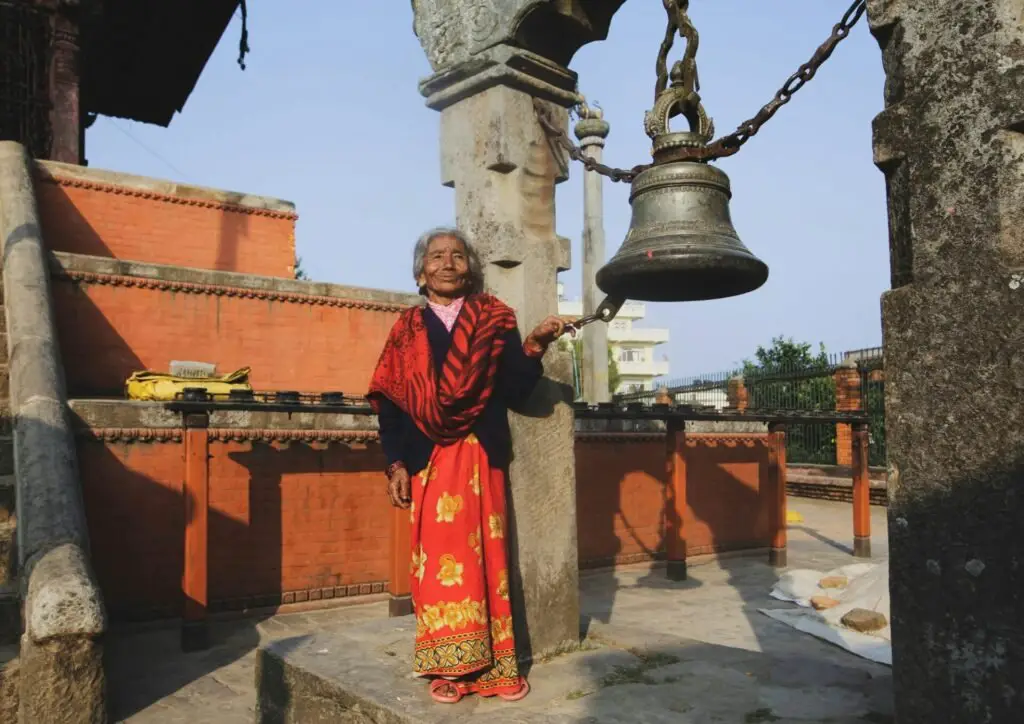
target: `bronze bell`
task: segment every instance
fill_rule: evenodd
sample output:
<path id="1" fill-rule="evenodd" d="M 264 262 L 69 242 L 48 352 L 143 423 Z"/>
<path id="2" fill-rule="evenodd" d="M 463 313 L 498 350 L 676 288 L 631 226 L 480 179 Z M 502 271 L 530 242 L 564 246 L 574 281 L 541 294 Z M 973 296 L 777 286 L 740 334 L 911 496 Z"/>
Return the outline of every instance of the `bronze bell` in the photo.
<path id="1" fill-rule="evenodd" d="M 709 163 L 684 159 L 692 148 L 706 146 L 715 131 L 695 92 L 682 87 L 677 68 L 673 71 L 673 87 L 662 93 L 645 119 L 645 126 L 653 141 L 653 164 L 633 178 L 630 199 L 632 217 L 629 232 L 615 256 L 595 274 L 598 287 L 611 297 L 660 302 L 698 301 L 731 297 L 759 289 L 768 279 L 768 267 L 750 252 L 740 240 L 729 216 L 730 183 L 726 174 Z M 668 132 L 668 120 L 674 109 L 686 116 L 692 129 L 687 132 Z"/>

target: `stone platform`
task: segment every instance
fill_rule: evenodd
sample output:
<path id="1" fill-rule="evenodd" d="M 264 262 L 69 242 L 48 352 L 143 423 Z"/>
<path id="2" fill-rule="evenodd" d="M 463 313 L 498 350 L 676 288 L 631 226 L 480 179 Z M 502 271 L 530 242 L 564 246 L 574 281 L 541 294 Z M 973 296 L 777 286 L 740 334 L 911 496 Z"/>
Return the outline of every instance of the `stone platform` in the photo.
<path id="1" fill-rule="evenodd" d="M 423 681 L 410 675 L 411 642 L 415 624 L 411 618 L 371 621 L 347 630 L 281 640 L 260 649 L 257 665 L 257 724 L 311 724 L 315 722 L 350 722 L 442 724 L 485 720 L 492 724 L 532 723 L 539 724 L 619 723 L 668 724 L 707 722 L 833 722 L 837 724 L 888 721 L 890 682 L 884 670 L 874 672 L 850 655 L 845 661 L 829 661 L 790 652 L 764 653 L 612 625 L 591 623 L 580 650 L 535 665 L 530 673 L 531 695 L 515 704 L 469 696 L 456 706 L 432 703 Z"/>
<path id="2" fill-rule="evenodd" d="M 538 710 L 580 722 L 646 721 L 672 721 L 687 724 L 701 722 L 891 722 L 891 671 L 785 626 L 758 612 L 762 608 L 794 608 L 767 595 L 780 573 L 760 556 L 691 561 L 687 582 L 668 582 L 663 567 L 638 566 L 586 572 L 580 578 L 581 605 L 590 645 L 601 647 L 537 665 L 531 673 L 532 695 L 518 704 L 467 700 L 456 707 L 430 706 L 430 715 L 455 723 L 475 712 L 504 717 L 495 721 L 549 721 L 535 716 Z M 385 672 L 385 696 L 416 696 L 419 708 L 427 705 L 422 683 L 409 677 L 412 631 L 395 631 L 412 624 L 388 619 L 386 602 L 333 609 L 215 621 L 211 626 L 211 648 L 205 652 L 181 653 L 178 626 L 134 626 L 115 629 L 106 643 L 112 721 L 134 724 L 254 724 L 257 695 L 257 649 L 286 640 L 276 651 L 300 653 L 306 643 L 319 659 L 339 655 L 359 674 L 351 682 L 374 682 Z M 789 566 L 827 570 L 851 562 L 852 512 L 849 504 L 790 498 L 790 507 L 802 514 L 805 522 L 789 526 Z M 873 551 L 879 561 L 887 556 L 885 509 L 872 507 Z M 678 662 L 644 653 L 649 664 L 641 667 L 628 648 L 680 657 Z M 367 721 L 367 716 L 347 715 L 326 721 Z M 670 709 L 682 698 L 691 709 L 683 714 Z M 361 661 L 348 651 L 382 652 Z M 379 722 L 404 721 L 388 709 Z"/>

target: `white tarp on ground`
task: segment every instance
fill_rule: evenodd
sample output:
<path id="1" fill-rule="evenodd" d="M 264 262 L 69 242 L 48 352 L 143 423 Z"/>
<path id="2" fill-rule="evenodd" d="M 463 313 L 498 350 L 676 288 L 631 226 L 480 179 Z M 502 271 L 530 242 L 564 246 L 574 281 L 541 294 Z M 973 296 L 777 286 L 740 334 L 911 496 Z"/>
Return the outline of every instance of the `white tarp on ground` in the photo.
<path id="1" fill-rule="evenodd" d="M 888 624 L 882 630 L 867 634 L 854 631 L 845 627 L 840 621 L 851 609 L 860 608 L 878 612 L 890 621 L 890 601 L 888 585 L 888 561 L 877 564 L 854 564 L 826 572 L 803 569 L 788 571 L 782 575 L 770 594 L 774 598 L 795 603 L 802 608 L 796 609 L 761 609 L 761 613 L 796 629 L 832 643 L 866 659 L 892 666 L 891 630 Z M 815 611 L 811 606 L 810 599 L 815 596 L 828 596 L 838 601 L 838 605 L 824 611 Z M 844 588 L 822 589 L 818 582 L 829 576 L 845 576 L 848 582 Z"/>

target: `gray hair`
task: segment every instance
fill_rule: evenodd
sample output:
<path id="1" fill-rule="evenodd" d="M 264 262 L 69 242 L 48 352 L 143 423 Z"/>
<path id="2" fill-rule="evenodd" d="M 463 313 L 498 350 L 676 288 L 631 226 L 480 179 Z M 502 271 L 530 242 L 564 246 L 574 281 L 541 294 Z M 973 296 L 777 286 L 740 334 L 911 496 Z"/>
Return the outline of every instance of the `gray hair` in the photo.
<path id="1" fill-rule="evenodd" d="M 417 281 L 424 271 L 425 259 L 430 243 L 437 238 L 448 236 L 456 239 L 462 244 L 466 252 L 468 265 L 469 285 L 466 293 L 470 294 L 483 292 L 484 282 L 483 266 L 479 256 L 466 234 L 453 227 L 437 227 L 426 232 L 419 237 L 414 248 L 413 271 L 413 278 Z M 421 286 L 418 291 L 422 295 L 426 295 L 426 288 Z"/>

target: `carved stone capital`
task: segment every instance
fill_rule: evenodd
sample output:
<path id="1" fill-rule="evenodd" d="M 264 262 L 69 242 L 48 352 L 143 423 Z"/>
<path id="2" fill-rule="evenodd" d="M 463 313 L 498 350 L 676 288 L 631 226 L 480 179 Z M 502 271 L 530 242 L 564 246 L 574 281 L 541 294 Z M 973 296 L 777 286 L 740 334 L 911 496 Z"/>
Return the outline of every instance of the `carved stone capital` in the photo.
<path id="1" fill-rule="evenodd" d="M 515 88 L 536 97 L 569 107 L 581 100 L 576 91 L 577 74 L 537 54 L 507 45 L 499 45 L 478 53 L 468 60 L 440 71 L 420 82 L 420 92 L 427 100 L 428 107 L 440 111 L 460 101 L 498 85 Z"/>
<path id="2" fill-rule="evenodd" d="M 573 105 L 578 99 L 565 91 L 574 91 L 576 77 L 565 69 L 578 49 L 585 44 L 606 38 L 612 16 L 625 0 L 412 0 L 415 30 L 435 74 L 421 84 L 421 90 L 431 99 L 427 104 L 438 109 L 450 103 L 449 96 L 465 97 L 467 88 L 470 94 L 499 83 L 514 84 L 566 105 Z M 452 93 L 445 91 L 451 85 Z"/>

